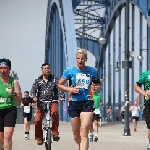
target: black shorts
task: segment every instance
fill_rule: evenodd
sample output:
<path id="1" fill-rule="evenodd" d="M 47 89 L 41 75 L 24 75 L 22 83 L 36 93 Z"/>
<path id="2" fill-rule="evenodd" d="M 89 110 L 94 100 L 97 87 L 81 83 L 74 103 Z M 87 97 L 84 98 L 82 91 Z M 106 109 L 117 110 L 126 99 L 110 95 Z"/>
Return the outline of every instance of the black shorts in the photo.
<path id="1" fill-rule="evenodd" d="M 135 119 L 137 122 L 139 119 L 140 118 L 136 116 L 132 116 L 132 119 Z"/>
<path id="2" fill-rule="evenodd" d="M 100 119 L 100 114 L 95 114 L 94 112 L 93 117 L 93 119 L 91 120 L 95 121 L 99 121 Z"/>
<path id="3" fill-rule="evenodd" d="M 146 125 L 147 123 L 147 128 L 150 129 L 150 105 L 145 105 L 144 112 L 143 110 L 143 115 L 145 119 Z"/>
<path id="4" fill-rule="evenodd" d="M 4 132 L 4 127 L 15 127 L 17 116 L 17 108 L 16 107 L 12 107 L 10 108 L 0 109 L 0 132 Z"/>
<path id="5" fill-rule="evenodd" d="M 94 102 L 91 100 L 86 100 L 84 101 L 70 101 L 68 107 L 68 113 L 70 118 L 80 117 L 80 113 L 83 112 L 93 112 L 94 108 L 93 107 Z"/>
<path id="6" fill-rule="evenodd" d="M 122 119 L 124 119 L 124 111 L 122 111 L 121 114 Z"/>
<path id="7" fill-rule="evenodd" d="M 23 113 L 24 118 L 27 118 L 27 121 L 31 121 L 32 117 L 32 113 Z"/>

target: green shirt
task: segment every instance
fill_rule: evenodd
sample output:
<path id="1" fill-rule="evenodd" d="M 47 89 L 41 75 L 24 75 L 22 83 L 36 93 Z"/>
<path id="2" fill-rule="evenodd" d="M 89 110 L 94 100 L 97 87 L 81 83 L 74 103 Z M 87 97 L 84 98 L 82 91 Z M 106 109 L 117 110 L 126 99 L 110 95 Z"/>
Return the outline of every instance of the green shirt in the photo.
<path id="1" fill-rule="evenodd" d="M 150 71 L 146 71 L 142 73 L 139 78 L 137 82 L 143 85 L 144 87 L 144 91 L 150 90 Z M 150 100 L 146 100 L 144 97 L 144 104 L 149 104 L 150 106 Z"/>
<path id="2" fill-rule="evenodd" d="M 94 107 L 96 109 L 100 108 L 100 103 L 101 97 L 99 92 L 95 92 L 97 93 L 93 93 Z"/>
<path id="3" fill-rule="evenodd" d="M 8 84 L 4 85 L 6 84 L 3 84 L 2 80 L 1 82 L 1 76 L 0 79 L 0 109 L 11 108 L 9 107 L 16 106 L 16 102 L 13 95 L 12 95 L 8 92 L 8 88 L 13 87 L 14 87 L 14 78 L 10 76 L 10 80 L 9 80 Z"/>

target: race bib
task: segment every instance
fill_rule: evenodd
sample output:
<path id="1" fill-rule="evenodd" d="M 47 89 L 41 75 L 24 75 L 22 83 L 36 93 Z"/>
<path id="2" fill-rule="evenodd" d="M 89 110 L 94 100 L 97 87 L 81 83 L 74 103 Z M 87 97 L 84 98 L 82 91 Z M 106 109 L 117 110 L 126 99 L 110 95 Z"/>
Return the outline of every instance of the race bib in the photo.
<path id="1" fill-rule="evenodd" d="M 94 113 L 96 114 L 100 114 L 100 110 L 99 109 L 95 109 Z"/>
<path id="2" fill-rule="evenodd" d="M 76 85 L 80 87 L 81 88 L 83 88 L 88 89 L 90 82 L 90 74 L 86 74 L 78 73 L 76 75 Z"/>
<path id="3" fill-rule="evenodd" d="M 0 103 L 5 103 L 10 102 L 10 98 L 0 98 Z"/>
<path id="4" fill-rule="evenodd" d="M 30 113 L 30 106 L 24 106 L 24 112 L 26 113 Z"/>

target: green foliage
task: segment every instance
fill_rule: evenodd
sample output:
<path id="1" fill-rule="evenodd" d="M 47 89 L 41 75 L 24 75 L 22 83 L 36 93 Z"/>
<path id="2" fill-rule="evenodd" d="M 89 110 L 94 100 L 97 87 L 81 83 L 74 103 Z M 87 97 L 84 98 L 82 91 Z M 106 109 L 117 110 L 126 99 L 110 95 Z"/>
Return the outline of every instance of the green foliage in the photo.
<path id="1" fill-rule="evenodd" d="M 19 80 L 19 78 L 17 72 L 16 74 L 14 70 L 13 72 L 12 70 L 11 75 L 15 80 Z"/>

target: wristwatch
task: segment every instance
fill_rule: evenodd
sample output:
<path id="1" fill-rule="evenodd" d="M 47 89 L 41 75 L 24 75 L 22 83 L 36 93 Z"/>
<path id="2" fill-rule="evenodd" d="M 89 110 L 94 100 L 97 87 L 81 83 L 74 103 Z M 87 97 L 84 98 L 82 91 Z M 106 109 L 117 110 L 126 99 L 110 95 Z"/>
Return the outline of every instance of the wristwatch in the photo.
<path id="1" fill-rule="evenodd" d="M 14 93 L 13 96 L 17 96 L 17 93 Z"/>

